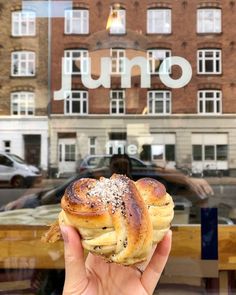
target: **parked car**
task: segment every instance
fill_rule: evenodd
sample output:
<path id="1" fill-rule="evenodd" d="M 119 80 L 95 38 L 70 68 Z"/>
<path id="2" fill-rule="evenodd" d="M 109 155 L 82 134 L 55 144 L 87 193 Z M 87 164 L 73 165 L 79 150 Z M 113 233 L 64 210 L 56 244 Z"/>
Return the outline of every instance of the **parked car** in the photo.
<path id="1" fill-rule="evenodd" d="M 18 156 L 17 155 L 3 152 L 0 152 L 0 181 L 1 183 L 10 184 L 11 186 L 16 188 L 21 187 L 30 186 L 37 181 L 38 182 L 41 180 L 42 176 L 40 171 L 37 167 L 30 165 L 27 164 L 23 159 Z"/>
<path id="2" fill-rule="evenodd" d="M 111 155 L 92 155 L 84 158 L 77 169 L 77 173 L 80 173 L 90 169 L 94 169 L 98 168 L 109 167 L 111 157 L 113 156 Z M 131 156 L 130 157 L 132 169 L 148 168 L 152 167 L 156 167 L 157 166 L 153 163 L 145 163 L 139 159 Z"/>
<path id="3" fill-rule="evenodd" d="M 78 173 L 80 173 L 88 169 L 92 169 L 97 168 L 100 161 L 104 156 L 105 155 L 91 155 L 84 158 L 84 159 L 77 164 L 76 171 Z"/>

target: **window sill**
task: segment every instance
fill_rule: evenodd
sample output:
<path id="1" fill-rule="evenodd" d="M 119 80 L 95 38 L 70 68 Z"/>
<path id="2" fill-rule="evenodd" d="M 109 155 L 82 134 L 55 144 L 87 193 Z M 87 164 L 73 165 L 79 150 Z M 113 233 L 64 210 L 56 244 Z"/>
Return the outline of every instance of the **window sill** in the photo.
<path id="1" fill-rule="evenodd" d="M 199 36 L 211 36 L 216 37 L 214 36 L 219 36 L 223 35 L 223 32 L 218 32 L 220 33 L 214 32 L 208 32 L 202 33 L 196 32 L 196 35 Z"/>
<path id="2" fill-rule="evenodd" d="M 37 75 L 31 76 L 16 76 L 10 75 L 11 80 L 12 79 L 15 79 L 20 78 L 18 79 L 23 79 L 27 78 L 28 79 L 29 77 L 29 79 L 36 78 L 37 78 Z"/>
<path id="3" fill-rule="evenodd" d="M 26 39 L 31 38 L 36 38 L 37 36 L 37 34 L 33 35 L 18 35 L 16 36 L 12 35 L 9 37 L 18 39 L 21 38 L 28 38 Z"/>

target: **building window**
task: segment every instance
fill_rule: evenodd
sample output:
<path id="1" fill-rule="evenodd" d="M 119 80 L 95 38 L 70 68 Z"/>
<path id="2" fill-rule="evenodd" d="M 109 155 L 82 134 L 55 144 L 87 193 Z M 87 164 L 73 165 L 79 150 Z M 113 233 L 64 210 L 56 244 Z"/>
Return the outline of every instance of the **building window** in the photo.
<path id="1" fill-rule="evenodd" d="M 228 157 L 228 145 L 224 144 L 214 144 L 210 145 L 206 144 L 208 145 L 193 145 L 192 147 L 193 161 L 227 161 Z"/>
<path id="2" fill-rule="evenodd" d="M 65 50 L 64 53 L 65 70 L 65 74 L 76 74 L 87 73 L 88 71 L 88 51 L 86 50 L 80 50 L 74 49 L 72 50 Z"/>
<path id="3" fill-rule="evenodd" d="M 198 50 L 198 74 L 221 74 L 221 50 L 213 49 L 208 49 L 204 50 Z"/>
<path id="4" fill-rule="evenodd" d="M 6 153 L 10 153 L 11 151 L 11 141 L 7 140 L 6 140 L 3 142 L 4 146 L 4 150 Z"/>
<path id="5" fill-rule="evenodd" d="M 65 94 L 65 98 L 64 113 L 67 114 L 78 114 L 83 115 L 88 113 L 88 92 L 86 91 L 77 91 L 74 90 L 70 91 L 66 91 Z"/>
<path id="6" fill-rule="evenodd" d="M 201 90 L 203 91 L 198 91 L 198 113 L 203 114 L 220 114 L 222 111 L 222 106 L 221 108 L 222 102 L 222 95 L 221 91 L 215 90 Z"/>
<path id="7" fill-rule="evenodd" d="M 126 10 L 124 9 L 118 9 L 120 10 L 116 10 L 118 14 L 119 19 L 120 17 L 121 25 L 117 26 L 119 25 L 114 25 L 110 27 L 110 34 L 125 34 L 126 30 Z"/>
<path id="8" fill-rule="evenodd" d="M 221 9 L 209 8 L 202 8 L 197 10 L 197 32 L 200 33 L 221 33 L 222 29 L 222 24 L 221 17 L 222 19 L 221 13 Z"/>
<path id="9" fill-rule="evenodd" d="M 96 155 L 96 137 L 89 137 L 89 151 L 88 151 L 90 155 Z"/>
<path id="10" fill-rule="evenodd" d="M 148 9 L 147 12 L 147 33 L 152 34 L 170 34 L 171 32 L 171 9 Z"/>
<path id="11" fill-rule="evenodd" d="M 89 11 L 85 9 L 81 10 L 77 10 L 66 10 L 65 13 L 65 34 L 88 34 L 89 32 Z"/>
<path id="12" fill-rule="evenodd" d="M 125 50 L 123 49 L 111 49 L 111 53 L 110 51 L 111 57 L 111 73 L 114 74 L 120 74 L 124 73 L 125 63 Z"/>
<path id="13" fill-rule="evenodd" d="M 75 153 L 76 155 L 75 150 L 76 152 L 75 144 L 65 144 L 65 162 L 74 162 L 75 160 Z"/>
<path id="14" fill-rule="evenodd" d="M 151 49 L 147 51 L 147 55 L 149 66 L 149 73 L 154 74 L 159 74 L 159 70 L 163 60 L 171 56 L 171 50 L 161 49 Z M 163 73 L 170 73 L 170 64 L 167 64 L 167 68 L 166 69 L 165 68 Z M 168 70 L 169 68 L 169 72 Z"/>
<path id="15" fill-rule="evenodd" d="M 148 94 L 148 114 L 170 114 L 171 112 L 171 92 L 169 91 L 149 91 Z"/>
<path id="16" fill-rule="evenodd" d="M 15 92 L 11 94 L 11 114 L 14 115 L 26 116 L 30 116 L 34 115 L 35 111 L 35 97 L 34 93 L 30 92 Z"/>
<path id="17" fill-rule="evenodd" d="M 19 36 L 35 36 L 36 34 L 36 16 L 35 12 L 31 11 L 14 11 L 16 12 L 12 12 L 12 36 L 18 37 Z"/>
<path id="18" fill-rule="evenodd" d="M 123 90 L 114 90 L 110 91 L 110 113 L 113 114 L 124 114 L 125 112 L 125 91 Z"/>
<path id="19" fill-rule="evenodd" d="M 17 52 L 12 52 L 12 60 L 11 65 L 12 63 L 11 72 L 12 76 L 34 76 L 35 74 L 35 53 L 30 51 L 19 51 Z"/>

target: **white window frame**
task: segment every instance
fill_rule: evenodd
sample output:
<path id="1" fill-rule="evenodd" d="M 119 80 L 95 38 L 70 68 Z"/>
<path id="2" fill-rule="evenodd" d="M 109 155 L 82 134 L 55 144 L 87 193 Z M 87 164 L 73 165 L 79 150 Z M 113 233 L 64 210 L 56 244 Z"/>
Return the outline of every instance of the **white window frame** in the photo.
<path id="1" fill-rule="evenodd" d="M 64 33 L 67 34 L 88 34 L 89 32 L 89 10 L 87 9 L 74 9 L 72 10 L 65 10 L 64 27 Z M 80 14 L 80 16 L 75 15 L 77 14 Z"/>
<path id="2" fill-rule="evenodd" d="M 218 75 L 222 73 L 222 58 L 221 49 L 200 49 L 202 50 L 198 50 L 197 63 L 197 70 L 198 74 L 211 74 Z M 212 61 L 213 63 L 213 71 L 211 72 L 206 71 L 206 62 L 208 61 Z M 212 57 L 206 57 L 206 53 L 207 55 L 208 53 L 212 53 Z M 200 63 L 202 63 L 202 69 L 200 72 Z M 219 68 L 217 72 L 217 69 L 217 63 L 219 63 Z"/>
<path id="3" fill-rule="evenodd" d="M 4 148 L 4 152 L 9 153 L 11 152 L 11 140 L 4 140 L 3 142 Z M 9 146 L 7 146 L 7 143 L 9 143 Z"/>
<path id="4" fill-rule="evenodd" d="M 32 92 L 12 92 L 11 95 L 11 115 L 14 116 L 34 116 L 35 114 L 35 94 Z M 17 114 L 14 114 L 14 105 L 16 105 L 17 109 Z M 31 106 L 32 110 L 32 114 L 30 113 L 29 115 L 29 110 Z M 21 111 L 25 109 L 25 112 Z"/>
<path id="5" fill-rule="evenodd" d="M 122 26 L 121 27 L 117 27 L 111 26 L 109 31 L 111 35 L 112 34 L 125 34 L 126 32 L 126 10 L 124 9 L 116 9 L 117 14 L 121 21 Z"/>
<path id="6" fill-rule="evenodd" d="M 171 34 L 172 30 L 172 13 L 171 9 L 168 9 L 157 8 L 153 9 L 148 9 L 147 12 L 147 33 L 150 34 Z"/>
<path id="7" fill-rule="evenodd" d="M 207 114 L 205 115 L 213 114 L 213 115 L 222 113 L 222 91 L 218 90 L 199 90 L 198 93 L 198 113 L 201 114 Z M 206 109 L 206 103 L 208 102 L 212 102 L 213 104 L 213 112 L 207 112 Z M 206 97 L 207 92 L 208 93 L 212 93 L 213 97 L 211 98 Z M 201 111 L 202 108 L 202 112 Z M 217 110 L 218 108 L 218 112 Z M 202 107 L 201 106 L 202 104 Z"/>
<path id="8" fill-rule="evenodd" d="M 88 113 L 88 91 L 82 90 L 72 90 L 70 91 L 65 91 L 64 94 L 64 114 L 67 115 L 87 115 Z M 79 101 L 80 107 L 80 112 L 73 112 L 73 102 L 75 101 Z M 81 96 L 77 98 L 75 97 L 73 97 L 73 94 L 78 94 Z M 84 113 L 83 108 L 85 102 L 86 106 L 86 110 Z M 69 107 L 69 111 L 67 111 L 67 103 Z M 85 93 L 85 98 L 84 96 Z"/>
<path id="9" fill-rule="evenodd" d="M 73 49 L 69 50 L 64 50 L 64 59 L 65 67 L 64 65 L 65 73 L 65 74 L 72 75 L 80 74 L 84 73 L 84 74 L 88 72 L 88 50 L 78 49 Z M 78 71 L 73 71 L 73 62 L 78 62 L 76 63 L 80 64 L 80 68 L 78 68 Z"/>
<path id="10" fill-rule="evenodd" d="M 88 154 L 91 155 L 96 155 L 97 142 L 97 138 L 98 137 L 92 136 L 88 138 Z M 94 143 L 92 143 L 92 140 L 94 140 Z"/>
<path id="11" fill-rule="evenodd" d="M 151 90 L 153 91 L 148 91 L 147 96 L 147 106 L 148 112 L 146 112 L 150 115 L 167 115 L 171 114 L 171 107 L 172 109 L 171 102 L 171 91 L 163 90 Z M 163 112 L 155 112 L 155 103 L 157 102 L 159 101 L 163 102 Z M 155 97 L 156 94 L 162 94 L 162 98 Z M 169 111 L 166 109 L 168 109 L 167 105 L 169 104 Z M 150 105 L 151 103 L 151 107 L 150 109 Z"/>
<path id="12" fill-rule="evenodd" d="M 121 115 L 125 114 L 125 90 L 110 90 L 110 114 L 113 115 Z M 115 106 L 116 111 L 114 112 L 112 112 L 113 106 L 114 104 Z M 123 106 L 123 112 L 120 112 L 120 108 L 122 108 Z"/>
<path id="13" fill-rule="evenodd" d="M 11 53 L 11 75 L 15 77 L 22 76 L 35 76 L 35 67 L 36 69 L 35 60 L 35 52 L 29 51 L 15 51 Z M 18 72 L 16 73 L 14 73 L 14 67 L 17 66 Z M 31 73 L 31 69 L 32 67 L 32 71 Z"/>
<path id="14" fill-rule="evenodd" d="M 112 48 L 110 49 L 111 63 L 111 74 L 116 75 L 123 74 L 125 70 L 125 58 L 126 54 L 125 49 L 120 49 Z M 114 56 L 115 55 L 117 56 Z"/>
<path id="15" fill-rule="evenodd" d="M 222 10 L 218 8 L 199 8 L 197 11 L 197 33 L 221 33 L 222 31 Z M 209 29 L 208 22 L 212 22 L 211 23 L 212 28 Z M 210 12 L 212 15 L 210 21 L 208 18 Z"/>
<path id="16" fill-rule="evenodd" d="M 24 11 L 16 11 L 12 12 L 12 36 L 16 37 L 25 36 L 35 36 L 36 34 L 36 13 L 33 11 L 26 11 L 22 10 Z M 24 30 L 24 26 L 25 28 L 25 33 Z M 15 30 L 17 27 L 17 31 Z"/>
<path id="17" fill-rule="evenodd" d="M 153 75 L 155 74 L 159 74 L 159 69 L 162 62 L 165 58 L 171 57 L 171 50 L 167 49 L 163 49 L 153 48 L 154 49 L 149 49 L 147 52 L 148 68 L 148 72 Z M 168 64 L 168 68 L 166 69 L 164 69 L 164 74 L 170 74 L 171 72 L 170 64 Z M 158 65 L 155 64 L 158 63 Z"/>

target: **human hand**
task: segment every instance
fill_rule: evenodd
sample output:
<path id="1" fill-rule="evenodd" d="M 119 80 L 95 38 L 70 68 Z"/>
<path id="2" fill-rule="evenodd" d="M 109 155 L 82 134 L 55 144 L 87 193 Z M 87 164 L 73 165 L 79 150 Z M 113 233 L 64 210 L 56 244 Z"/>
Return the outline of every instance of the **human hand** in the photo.
<path id="1" fill-rule="evenodd" d="M 5 211 L 11 210 L 20 209 L 24 207 L 25 200 L 24 198 L 20 198 L 18 199 L 13 201 L 6 204 L 3 208 Z"/>
<path id="2" fill-rule="evenodd" d="M 152 294 L 166 264 L 171 248 L 171 231 L 169 231 L 162 241 L 158 245 L 151 259 L 144 272 L 142 274 L 137 268 L 131 267 L 127 267 L 120 265 L 106 262 L 103 258 L 89 253 L 86 260 L 84 258 L 84 254 L 79 235 L 74 228 L 67 226 L 62 226 L 61 230 L 64 241 L 65 255 L 65 268 L 66 274 L 64 286 L 63 295 L 128 295 L 132 294 L 139 295 L 148 295 Z"/>
<path id="3" fill-rule="evenodd" d="M 212 188 L 209 184 L 205 179 L 197 178 L 189 178 L 191 177 L 187 178 L 187 183 L 192 191 L 193 191 L 202 199 L 204 199 L 209 196 L 214 194 L 214 192 Z"/>

